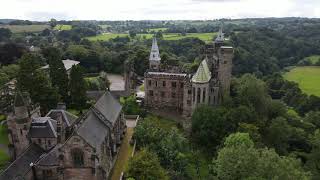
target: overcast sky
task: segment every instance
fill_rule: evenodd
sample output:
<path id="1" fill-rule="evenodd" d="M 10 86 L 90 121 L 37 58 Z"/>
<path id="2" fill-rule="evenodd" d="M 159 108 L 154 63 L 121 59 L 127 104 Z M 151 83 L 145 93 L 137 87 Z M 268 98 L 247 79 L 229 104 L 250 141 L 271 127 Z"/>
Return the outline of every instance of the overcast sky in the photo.
<path id="1" fill-rule="evenodd" d="M 320 17 L 320 0 L 0 0 L 1 4 L 0 19 L 7 18 L 11 18 L 37 20 L 43 21 L 51 18 L 55 18 L 59 20 L 189 20 L 206 20 L 224 18 L 238 18 L 261 17 Z"/>

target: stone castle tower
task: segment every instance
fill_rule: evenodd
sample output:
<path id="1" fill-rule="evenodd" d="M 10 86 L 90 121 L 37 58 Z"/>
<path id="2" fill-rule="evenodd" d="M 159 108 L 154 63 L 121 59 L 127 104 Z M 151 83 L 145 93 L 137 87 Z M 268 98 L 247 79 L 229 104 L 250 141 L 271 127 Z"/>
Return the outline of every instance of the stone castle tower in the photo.
<path id="1" fill-rule="evenodd" d="M 225 95 L 229 95 L 231 78 L 232 66 L 233 52 L 233 48 L 231 47 L 224 46 L 224 35 L 221 27 L 218 34 L 218 35 L 212 45 L 207 47 L 206 52 L 207 52 L 206 57 L 200 64 L 195 75 L 192 78 L 192 89 L 193 93 L 192 104 L 192 109 L 194 109 L 200 104 L 218 105 L 222 100 Z"/>
<path id="2" fill-rule="evenodd" d="M 200 105 L 203 104 L 215 106 L 219 105 L 223 99 L 223 97 L 229 95 L 231 78 L 233 53 L 233 48 L 225 45 L 224 35 L 221 28 L 218 33 L 217 37 L 212 43 L 207 45 L 206 50 L 205 59 L 200 64 L 195 74 L 182 73 L 173 69 L 160 69 L 160 65 L 161 59 L 159 53 L 159 49 L 155 37 L 153 40 L 149 61 L 149 68 L 145 74 L 145 105 L 148 107 L 162 109 L 167 109 L 182 113 L 186 117 L 190 116 L 195 108 Z"/>
<path id="3" fill-rule="evenodd" d="M 39 117 L 40 115 L 40 109 L 39 107 L 35 108 L 32 108 L 30 101 L 30 99 L 25 96 L 24 95 L 24 94 L 20 92 L 16 92 L 13 111 L 8 116 L 7 124 L 9 133 L 8 132 L 9 144 L 9 152 L 12 159 L 16 159 L 16 157 L 20 155 L 23 151 L 24 152 L 29 145 L 29 138 L 27 137 L 31 123 L 32 119 L 30 118 L 35 117 Z"/>
<path id="4" fill-rule="evenodd" d="M 159 71 L 160 69 L 160 65 L 161 59 L 159 51 L 159 46 L 158 48 L 156 37 L 153 38 L 152 46 L 149 59 L 149 69 L 155 71 Z"/>

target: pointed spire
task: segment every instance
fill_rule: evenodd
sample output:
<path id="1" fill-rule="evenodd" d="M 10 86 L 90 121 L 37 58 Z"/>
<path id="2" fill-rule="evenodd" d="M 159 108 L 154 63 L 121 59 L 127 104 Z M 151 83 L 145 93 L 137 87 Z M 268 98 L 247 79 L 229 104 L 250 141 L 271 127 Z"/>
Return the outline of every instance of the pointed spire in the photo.
<path id="1" fill-rule="evenodd" d="M 15 97 L 14 106 L 17 107 L 26 106 L 27 105 L 24 99 L 24 97 L 23 97 L 21 92 L 19 91 L 17 91 Z"/>
<path id="2" fill-rule="evenodd" d="M 217 38 L 216 37 L 215 42 L 223 42 L 224 40 L 223 26 L 222 24 L 221 26 L 218 33 Z"/>
<path id="3" fill-rule="evenodd" d="M 159 50 L 159 46 L 158 48 L 156 37 L 153 38 L 152 46 L 150 54 L 149 61 L 159 61 L 161 60 Z"/>

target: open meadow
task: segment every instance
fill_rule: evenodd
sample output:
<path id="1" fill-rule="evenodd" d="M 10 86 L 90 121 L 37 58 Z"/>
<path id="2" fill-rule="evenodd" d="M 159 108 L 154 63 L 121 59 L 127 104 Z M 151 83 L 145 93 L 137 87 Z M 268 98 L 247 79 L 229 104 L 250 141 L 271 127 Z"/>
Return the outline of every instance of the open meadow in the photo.
<path id="1" fill-rule="evenodd" d="M 40 32 L 47 28 L 51 28 L 50 27 L 49 25 L 0 25 L 0 28 L 6 28 L 11 29 L 9 30 L 13 33 L 17 33 L 34 32 L 32 33 L 36 32 Z"/>
<path id="2" fill-rule="evenodd" d="M 309 95 L 313 94 L 314 95 L 320 96 L 320 67 L 318 66 L 304 66 L 302 67 L 296 67 L 292 69 L 288 72 L 284 74 L 285 79 L 288 79 L 286 80 L 297 82 L 302 90 L 304 92 Z"/>
<path id="3" fill-rule="evenodd" d="M 72 26 L 71 25 L 67 25 L 59 24 L 55 26 L 54 29 L 57 30 L 71 30 Z"/>
<path id="4" fill-rule="evenodd" d="M 163 35 L 163 39 L 166 40 L 178 40 L 186 38 L 198 38 L 203 41 L 208 42 L 210 42 L 216 34 L 217 33 L 187 33 L 186 35 L 182 35 L 179 33 L 164 33 Z M 111 39 L 113 39 L 117 37 L 125 37 L 130 35 L 123 33 L 116 34 L 118 33 L 104 33 L 102 34 L 96 36 L 88 37 L 86 38 L 90 40 L 91 41 L 107 41 Z M 137 38 L 141 38 L 150 39 L 153 37 L 153 34 L 137 34 Z"/>

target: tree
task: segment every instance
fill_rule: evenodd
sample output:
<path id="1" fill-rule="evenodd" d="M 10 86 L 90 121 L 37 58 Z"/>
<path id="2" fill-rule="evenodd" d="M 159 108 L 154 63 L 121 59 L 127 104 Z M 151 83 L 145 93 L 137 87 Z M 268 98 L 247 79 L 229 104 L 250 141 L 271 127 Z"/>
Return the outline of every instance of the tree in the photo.
<path id="1" fill-rule="evenodd" d="M 52 84 L 52 86 L 57 87 L 58 91 L 61 96 L 63 101 L 66 102 L 68 101 L 68 81 L 69 81 L 67 73 L 63 63 L 61 53 L 59 49 L 52 47 L 45 49 L 43 52 L 44 55 L 48 61 L 49 67 L 50 77 Z"/>
<path id="2" fill-rule="evenodd" d="M 257 79 L 254 75 L 248 74 L 244 74 L 239 80 L 239 85 L 237 88 L 237 100 L 239 104 L 242 104 L 251 107 L 253 107 L 257 113 L 261 116 L 265 116 L 268 112 L 271 99 L 271 98 L 268 94 L 267 88 L 265 83 L 261 80 Z"/>
<path id="3" fill-rule="evenodd" d="M 158 179 L 165 180 L 169 179 L 165 171 L 161 166 L 156 155 L 154 153 L 150 152 L 146 149 L 143 149 L 137 153 L 133 158 L 129 160 L 129 163 L 127 171 L 127 177 L 141 180 L 156 180 Z"/>
<path id="4" fill-rule="evenodd" d="M 87 89 L 85 81 L 83 75 L 83 71 L 84 71 L 81 66 L 77 65 L 73 65 L 75 66 L 72 66 L 70 74 L 70 89 L 71 103 L 74 107 L 78 109 L 81 109 L 85 108 L 86 104 L 86 89 Z"/>
<path id="5" fill-rule="evenodd" d="M 137 102 L 136 101 L 136 97 L 134 96 L 129 96 L 124 99 L 123 108 L 123 112 L 124 110 L 125 114 L 131 115 L 136 114 L 140 114 L 141 112 L 141 110 Z"/>
<path id="6" fill-rule="evenodd" d="M 36 70 L 34 74 L 32 81 L 33 86 L 31 87 L 31 91 L 29 92 L 33 101 L 40 104 L 41 111 L 42 115 L 44 115 L 51 109 L 57 108 L 56 107 L 60 97 L 59 96 L 57 89 L 51 86 L 50 81 L 50 80 L 46 74 L 41 70 Z"/>
<path id="7" fill-rule="evenodd" d="M 261 149 L 254 147 L 254 144 L 247 133 L 235 133 L 237 134 L 232 134 L 227 137 L 224 143 L 224 147 L 219 150 L 217 158 L 213 161 L 212 168 L 213 176 L 218 179 L 224 179 L 228 180 L 239 179 L 275 179 L 292 180 L 309 179 L 310 173 L 304 171 L 301 166 L 299 162 L 295 159 L 291 157 L 282 157 L 277 154 L 274 150 L 270 150 L 265 148 Z"/>
<path id="8" fill-rule="evenodd" d="M 136 31 L 132 30 L 129 31 L 129 36 L 132 38 L 136 37 L 137 34 Z"/>
<path id="9" fill-rule="evenodd" d="M 22 46 L 14 43 L 5 43 L 7 44 L 0 45 L 0 64 L 3 65 L 14 64 L 26 51 L 25 47 Z"/>
<path id="10" fill-rule="evenodd" d="M 11 29 L 4 28 L 0 28 L 0 42 L 3 41 L 10 39 L 10 38 L 12 34 L 13 33 L 9 30 Z"/>
<path id="11" fill-rule="evenodd" d="M 32 90 L 35 82 L 34 77 L 35 79 L 35 74 L 36 70 L 40 68 L 40 56 L 31 53 L 27 53 L 23 55 L 19 61 L 20 71 L 19 69 L 18 76 L 18 87 L 22 89 L 20 90 L 25 90 L 29 92 Z"/>
<path id="12" fill-rule="evenodd" d="M 53 28 L 57 25 L 57 20 L 53 18 L 49 21 L 49 23 L 52 29 Z"/>
<path id="13" fill-rule="evenodd" d="M 234 131 L 235 131 L 236 127 L 235 124 L 234 124 L 226 119 L 227 109 L 226 109 L 222 107 L 218 108 L 214 108 L 209 106 L 201 106 L 197 108 L 196 108 L 192 115 L 192 135 L 193 139 L 201 145 L 203 146 L 216 148 L 214 147 L 216 147 L 220 144 L 222 139 L 228 134 Z"/>
<path id="14" fill-rule="evenodd" d="M 312 171 L 313 179 L 319 179 L 320 177 L 320 129 L 316 130 L 318 131 L 315 131 L 314 135 L 311 136 L 310 141 L 312 145 L 312 149 L 311 153 L 307 155 L 307 161 L 306 166 Z"/>

